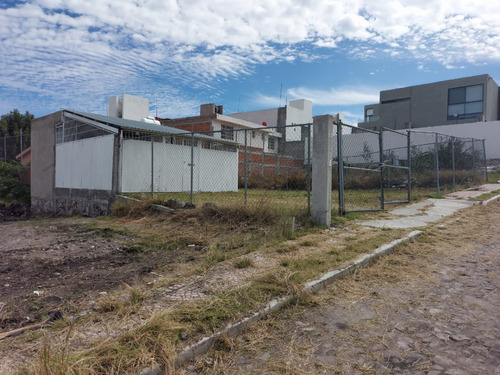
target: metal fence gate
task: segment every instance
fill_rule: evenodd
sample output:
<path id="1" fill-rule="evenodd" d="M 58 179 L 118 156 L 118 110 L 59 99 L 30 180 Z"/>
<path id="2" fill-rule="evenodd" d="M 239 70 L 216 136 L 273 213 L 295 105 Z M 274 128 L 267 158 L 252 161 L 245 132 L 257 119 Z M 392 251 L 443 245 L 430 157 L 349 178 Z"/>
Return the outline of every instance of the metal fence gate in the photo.
<path id="1" fill-rule="evenodd" d="M 367 211 L 378 211 L 384 208 L 383 191 L 382 144 L 381 133 L 338 123 L 337 132 L 333 143 L 334 147 L 333 174 L 332 189 L 337 190 L 338 201 L 333 194 L 332 202 L 338 206 L 338 212 L 342 215 L 348 212 Z"/>
<path id="2" fill-rule="evenodd" d="M 408 203 L 411 199 L 411 173 L 410 134 L 398 132 L 387 128 L 383 128 L 380 132 L 382 155 L 381 170 L 382 182 L 381 180 L 382 190 L 381 194 L 382 210 L 386 204 L 403 203 Z"/>

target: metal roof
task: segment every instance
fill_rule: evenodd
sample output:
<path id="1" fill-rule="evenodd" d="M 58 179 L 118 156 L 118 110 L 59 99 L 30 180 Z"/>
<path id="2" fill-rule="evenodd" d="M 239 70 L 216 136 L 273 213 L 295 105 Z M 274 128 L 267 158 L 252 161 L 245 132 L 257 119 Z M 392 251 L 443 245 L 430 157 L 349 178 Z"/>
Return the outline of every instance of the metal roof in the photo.
<path id="1" fill-rule="evenodd" d="M 79 116 L 83 118 L 116 128 L 124 130 L 128 130 L 137 131 L 154 134 L 177 135 L 185 137 L 191 137 L 191 133 L 184 130 L 166 126 L 153 124 L 140 121 L 131 120 L 120 118 L 85 112 L 82 112 L 70 110 L 65 110 L 63 111 Z M 221 143 L 233 145 L 238 145 L 238 142 L 231 141 L 197 133 L 194 133 L 194 138 L 199 139 L 204 139 Z"/>

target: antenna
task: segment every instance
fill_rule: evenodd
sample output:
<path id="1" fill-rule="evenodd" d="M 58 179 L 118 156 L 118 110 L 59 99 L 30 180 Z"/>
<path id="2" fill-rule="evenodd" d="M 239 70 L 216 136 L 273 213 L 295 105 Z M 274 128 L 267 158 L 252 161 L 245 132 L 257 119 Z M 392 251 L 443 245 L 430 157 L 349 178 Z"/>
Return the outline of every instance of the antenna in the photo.
<path id="1" fill-rule="evenodd" d="M 156 117 L 158 117 L 158 111 L 157 98 L 155 98 L 155 103 L 156 113 Z"/>

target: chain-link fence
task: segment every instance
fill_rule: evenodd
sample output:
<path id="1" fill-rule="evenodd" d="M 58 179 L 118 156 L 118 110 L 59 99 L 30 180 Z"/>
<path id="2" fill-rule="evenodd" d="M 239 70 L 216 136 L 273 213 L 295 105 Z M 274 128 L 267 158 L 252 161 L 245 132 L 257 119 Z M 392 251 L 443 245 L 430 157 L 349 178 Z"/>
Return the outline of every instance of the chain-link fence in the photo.
<path id="1" fill-rule="evenodd" d="M 122 181 L 121 192 L 132 193 L 150 194 L 165 200 L 173 199 L 198 205 L 208 202 L 224 205 L 247 204 L 265 205 L 271 204 L 277 207 L 308 210 L 310 206 L 311 176 L 311 124 L 240 129 L 223 125 L 218 129 L 193 133 L 189 132 L 169 136 L 161 135 L 139 134 L 135 132 L 124 132 L 123 137 Z M 286 140 L 287 133 L 295 135 Z"/>
<path id="2" fill-rule="evenodd" d="M 27 158 L 26 151 L 30 145 L 30 134 L 23 134 L 21 130 L 20 135 L 12 136 L 6 135 L 0 138 L 0 160 L 6 162 L 15 160 L 20 161 Z"/>
<path id="3" fill-rule="evenodd" d="M 339 212 L 344 212 L 380 210 L 382 193 L 380 159 L 381 161 L 381 141 L 379 132 L 362 129 L 356 129 L 350 125 L 338 124 L 337 129 L 337 134 L 334 138 L 333 147 L 333 156 L 332 187 L 333 191 L 332 202 Z"/>
<path id="4" fill-rule="evenodd" d="M 408 203 L 411 199 L 411 171 L 408 160 L 410 160 L 409 147 L 410 138 L 408 133 L 403 133 L 392 130 L 393 129 L 382 128 L 381 132 L 382 144 L 382 162 L 383 182 L 382 201 L 383 205 L 397 203 Z"/>
<path id="5" fill-rule="evenodd" d="M 459 186 L 480 184 L 486 181 L 486 164 L 484 140 L 454 137 L 435 133 L 412 131 L 395 131 L 391 129 L 383 128 L 378 132 L 358 128 L 340 123 L 337 127 L 337 134 L 334 138 L 332 185 L 333 193 L 332 199 L 333 205 L 342 214 L 347 212 L 380 210 L 385 208 L 385 204 L 410 202 L 412 187 L 434 189 L 439 194 L 446 190 L 453 190 Z"/>
<path id="6" fill-rule="evenodd" d="M 455 137 L 434 133 L 417 132 L 412 130 L 410 134 L 411 144 L 410 148 L 411 156 L 412 182 L 414 186 L 435 188 L 438 194 L 447 189 L 454 189 L 458 186 L 481 184 L 486 181 L 486 158 L 484 140 Z"/>

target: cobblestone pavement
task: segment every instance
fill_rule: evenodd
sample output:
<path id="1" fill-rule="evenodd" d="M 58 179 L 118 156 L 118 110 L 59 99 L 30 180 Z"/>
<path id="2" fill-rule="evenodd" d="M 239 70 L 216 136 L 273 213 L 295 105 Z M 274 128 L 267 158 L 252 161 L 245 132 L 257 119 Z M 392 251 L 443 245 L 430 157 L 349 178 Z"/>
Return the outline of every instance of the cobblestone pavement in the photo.
<path id="1" fill-rule="evenodd" d="M 221 374 L 425 374 L 433 375 L 486 374 L 500 374 L 500 202 L 495 202 L 486 207 L 474 206 L 428 229 L 423 237 L 354 275 L 338 282 L 313 298 L 313 302 L 286 310 L 277 317 L 271 317 L 253 326 L 251 330 L 233 340 L 229 350 L 215 350 L 185 369 L 186 374 L 201 372 Z"/>

